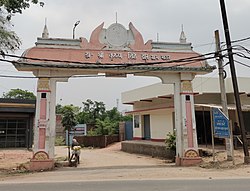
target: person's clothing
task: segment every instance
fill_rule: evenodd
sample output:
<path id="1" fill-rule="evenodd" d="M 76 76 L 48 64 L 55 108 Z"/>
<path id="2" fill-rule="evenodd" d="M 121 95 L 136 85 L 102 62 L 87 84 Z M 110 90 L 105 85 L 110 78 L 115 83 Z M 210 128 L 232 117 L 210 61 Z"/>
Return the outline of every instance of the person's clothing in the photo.
<path id="1" fill-rule="evenodd" d="M 72 155 L 75 155 L 76 159 L 77 157 L 78 163 L 79 165 L 80 163 L 80 149 L 78 150 L 74 150 L 75 145 L 76 146 L 80 146 L 78 142 L 77 141 L 73 141 L 71 147 L 72 151 Z"/>

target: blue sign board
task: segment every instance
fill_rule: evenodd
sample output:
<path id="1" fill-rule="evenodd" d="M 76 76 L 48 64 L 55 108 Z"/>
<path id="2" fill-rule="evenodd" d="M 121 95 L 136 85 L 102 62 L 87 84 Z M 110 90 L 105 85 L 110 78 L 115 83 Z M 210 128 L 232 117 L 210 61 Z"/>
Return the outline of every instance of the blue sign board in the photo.
<path id="1" fill-rule="evenodd" d="M 229 120 L 221 110 L 217 108 L 213 108 L 212 112 L 213 118 L 214 134 L 215 137 L 224 138 L 229 138 L 230 136 L 229 124 Z"/>

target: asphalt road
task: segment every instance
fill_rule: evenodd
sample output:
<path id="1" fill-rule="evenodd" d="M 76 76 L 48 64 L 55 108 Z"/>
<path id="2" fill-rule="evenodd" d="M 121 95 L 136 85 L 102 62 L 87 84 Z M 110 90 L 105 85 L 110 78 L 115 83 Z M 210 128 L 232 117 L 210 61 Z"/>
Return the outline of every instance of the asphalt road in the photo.
<path id="1" fill-rule="evenodd" d="M 58 182 L 27 183 L 0 183 L 0 190 L 3 191 L 108 191 L 106 190 L 113 191 L 168 191 L 168 190 L 175 191 L 249 191 L 250 187 L 250 179 L 195 179 L 191 180 L 138 180 L 100 181 L 96 181 Z"/>

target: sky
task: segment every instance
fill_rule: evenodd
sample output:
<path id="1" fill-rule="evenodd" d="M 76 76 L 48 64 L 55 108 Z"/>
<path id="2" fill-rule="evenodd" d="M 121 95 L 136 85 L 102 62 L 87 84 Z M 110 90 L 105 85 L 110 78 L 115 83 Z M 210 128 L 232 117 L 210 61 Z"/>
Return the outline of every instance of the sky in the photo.
<path id="1" fill-rule="evenodd" d="M 213 52 L 215 49 L 214 31 L 219 29 L 221 41 L 224 41 L 224 35 L 219 0 L 158 0 L 156 1 L 148 0 L 75 0 L 71 1 L 67 0 L 42 0 L 45 4 L 43 8 L 38 5 L 33 5 L 28 9 L 24 10 L 22 14 L 16 14 L 12 19 L 13 29 L 22 40 L 22 45 L 20 50 L 14 53 L 20 55 L 27 49 L 33 47 L 38 37 L 41 37 L 46 18 L 50 38 L 72 38 L 72 30 L 75 22 L 79 20 L 80 24 L 76 27 L 75 34 L 76 38 L 83 37 L 89 39 L 92 31 L 104 21 L 104 29 L 116 22 L 116 12 L 117 14 L 117 21 L 128 29 L 129 22 L 132 22 L 137 29 L 141 32 L 145 42 L 149 40 L 156 41 L 158 32 L 159 41 L 172 42 L 178 42 L 182 24 L 188 41 L 192 43 L 194 51 L 201 53 Z M 85 78 L 69 79 L 69 82 L 58 83 L 57 88 L 57 103 L 64 105 L 71 104 L 82 106 L 82 102 L 88 99 L 105 102 L 107 110 L 117 106 L 120 111 L 132 109 L 121 103 L 121 93 L 130 90 L 160 82 L 160 79 L 149 77 L 137 77 L 131 75 L 127 78 Z M 250 17 L 250 0 L 225 0 L 226 4 L 231 37 L 232 40 L 241 39 L 250 36 L 250 25 L 248 21 Z M 0 95 L 14 88 L 19 88 L 34 92 L 36 95 L 36 79 L 26 79 L 0 78 Z M 3 75 L 33 76 L 28 72 L 19 72 L 9 63 L 1 63 L 0 73 Z M 249 76 L 250 72 L 250 68 L 236 64 L 237 75 L 245 77 Z M 214 73 L 207 75 L 211 77 L 217 77 L 219 71 L 215 70 Z M 250 44 L 250 40 L 240 44 L 248 48 Z M 216 66 L 216 61 L 214 60 L 208 63 Z M 244 64 L 250 64 L 249 60 L 244 60 Z M 228 65 L 225 69 L 229 72 Z"/>

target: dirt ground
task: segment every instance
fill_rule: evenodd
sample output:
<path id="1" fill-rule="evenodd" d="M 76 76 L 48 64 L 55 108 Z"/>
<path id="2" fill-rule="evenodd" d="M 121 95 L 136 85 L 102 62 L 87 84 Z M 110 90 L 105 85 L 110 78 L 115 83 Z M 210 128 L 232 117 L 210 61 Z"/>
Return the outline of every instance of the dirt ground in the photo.
<path id="1" fill-rule="evenodd" d="M 27 149 L 1 149 L 0 152 L 0 172 L 4 170 L 13 170 L 17 169 L 20 165 L 28 162 L 32 157 L 32 151 L 28 151 Z"/>
<path id="2" fill-rule="evenodd" d="M 86 170 L 96 168 L 126 168 L 146 168 L 157 167 L 160 171 L 160 167 L 168 168 L 170 170 L 178 177 L 178 172 L 186 172 L 188 177 L 195 173 L 197 175 L 197 173 L 204 173 L 204 170 L 212 175 L 218 173 L 222 171 L 228 174 L 241 175 L 243 176 L 250 175 L 250 165 L 243 165 L 244 158 L 242 150 L 234 150 L 234 163 L 226 160 L 226 152 L 222 148 L 216 149 L 215 154 L 215 161 L 213 161 L 213 157 L 211 155 L 211 148 L 203 148 L 203 151 L 210 156 L 203 157 L 203 162 L 199 165 L 195 167 L 191 167 L 187 168 L 183 167 L 177 167 L 174 170 L 175 164 L 168 160 L 159 159 L 141 155 L 133 154 L 126 153 L 121 151 L 121 143 L 117 143 L 103 149 L 83 148 L 81 151 L 81 155 L 80 164 L 78 168 L 82 168 Z M 32 152 L 25 149 L 13 149 L 9 150 L 3 149 L 0 152 L 0 178 L 4 177 L 7 175 L 20 174 L 28 168 L 27 162 L 32 158 Z M 67 147 L 63 146 L 59 146 L 54 149 L 56 154 L 55 158 L 61 160 L 66 159 L 67 153 Z M 154 176 L 161 176 L 155 172 L 151 172 L 157 174 Z M 165 173 L 165 170 L 160 173 Z"/>

